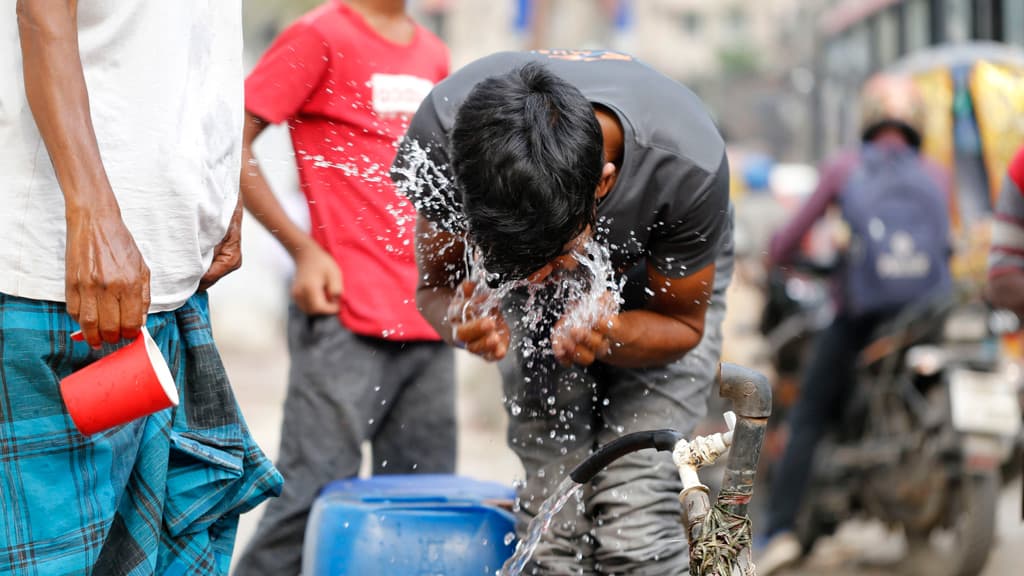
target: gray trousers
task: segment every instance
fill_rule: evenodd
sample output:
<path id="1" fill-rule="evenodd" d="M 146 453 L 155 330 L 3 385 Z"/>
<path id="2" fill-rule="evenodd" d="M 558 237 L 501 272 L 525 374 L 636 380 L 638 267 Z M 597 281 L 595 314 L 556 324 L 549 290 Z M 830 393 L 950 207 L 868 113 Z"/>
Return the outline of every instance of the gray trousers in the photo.
<path id="1" fill-rule="evenodd" d="M 292 576 L 300 573 L 303 537 L 310 508 L 322 486 L 334 480 L 357 476 L 361 463 L 361 446 L 364 441 L 372 442 L 373 474 L 454 473 L 456 450 L 455 441 L 454 352 L 441 342 L 396 342 L 355 335 L 342 326 L 336 316 L 309 317 L 294 308 L 290 311 L 288 332 L 291 364 L 277 466 L 286 480 L 281 497 L 269 501 L 255 534 L 234 572 L 240 576 Z"/>
<path id="2" fill-rule="evenodd" d="M 690 436 L 698 422 L 705 416 L 708 398 L 720 359 L 726 291 L 732 277 L 732 250 L 718 258 L 712 299 L 706 315 L 704 336 L 700 344 L 682 359 L 666 366 L 646 369 L 626 369 L 597 364 L 587 368 L 562 368 L 549 357 L 524 359 L 520 350 L 500 363 L 509 418 L 508 442 L 523 464 L 527 475 L 517 494 L 517 533 L 521 536 L 541 505 L 573 468 L 599 446 L 628 433 L 669 427 Z M 688 554 L 678 495 L 682 486 L 669 453 L 644 450 L 617 460 L 586 486 L 577 502 L 570 501 L 556 517 L 524 574 L 609 574 L 643 576 L 687 574 Z"/>

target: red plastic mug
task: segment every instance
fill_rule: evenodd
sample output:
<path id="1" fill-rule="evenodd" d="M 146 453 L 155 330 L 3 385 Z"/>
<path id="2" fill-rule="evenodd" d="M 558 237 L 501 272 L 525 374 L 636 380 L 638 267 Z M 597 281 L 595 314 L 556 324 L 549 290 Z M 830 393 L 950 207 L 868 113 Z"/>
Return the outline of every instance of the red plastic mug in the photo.
<path id="1" fill-rule="evenodd" d="M 60 389 L 65 405 L 75 425 L 83 435 L 91 435 L 177 405 L 179 401 L 177 390 L 173 377 L 158 347 L 144 327 L 138 338 L 133 342 L 73 373 L 61 380 Z"/>

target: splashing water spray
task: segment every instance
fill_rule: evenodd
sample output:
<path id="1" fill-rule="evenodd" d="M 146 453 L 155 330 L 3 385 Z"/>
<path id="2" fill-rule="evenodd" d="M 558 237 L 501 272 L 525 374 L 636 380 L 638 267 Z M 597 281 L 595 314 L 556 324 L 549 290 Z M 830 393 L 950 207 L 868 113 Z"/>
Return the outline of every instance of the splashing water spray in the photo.
<path id="1" fill-rule="evenodd" d="M 421 213 L 431 214 L 437 228 L 450 232 L 466 244 L 462 270 L 450 270 L 453 278 L 462 276 L 476 285 L 472 301 L 464 301 L 461 294 L 456 294 L 456 303 L 462 306 L 464 318 L 470 313 L 470 306 L 477 307 L 479 311 L 499 310 L 509 293 L 523 289 L 529 294 L 522 307 L 518 333 L 525 336 L 513 344 L 523 350 L 525 357 L 550 350 L 548 337 L 535 336 L 543 333 L 542 327 L 548 302 L 559 301 L 570 303 L 565 312 L 565 320 L 558 329 L 568 331 L 578 327 L 589 327 L 602 318 L 617 313 L 622 302 L 621 293 L 626 278 L 617 278 L 608 248 L 593 237 L 573 256 L 579 265 L 576 271 L 556 274 L 546 282 L 536 284 L 523 280 L 498 283 L 485 269 L 480 251 L 473 247 L 466 234 L 466 225 L 454 192 L 455 186 L 445 165 L 435 163 L 432 148 L 421 146 L 415 139 L 403 142 L 402 162 L 393 167 L 396 187 L 402 195 L 418 198 L 417 206 Z M 441 247 L 441 252 L 451 247 Z"/>
<path id="2" fill-rule="evenodd" d="M 576 467 L 541 508 L 529 527 L 527 537 L 520 541 L 513 556 L 499 574 L 516 576 L 522 572 L 553 517 L 564 504 L 605 467 L 622 456 L 644 449 L 671 451 L 683 485 L 679 498 L 682 506 L 682 517 L 690 549 L 690 574 L 697 576 L 752 576 L 756 574 L 751 547 L 751 524 L 747 514 L 747 506 L 753 494 L 754 479 L 771 409 L 771 388 L 766 378 L 759 372 L 724 362 L 719 371 L 720 395 L 733 402 L 733 411 L 725 414 L 729 431 L 687 441 L 679 432 L 672 430 L 645 431 L 628 434 L 605 445 Z M 709 488 L 700 481 L 698 470 L 713 463 L 727 451 L 728 456 L 723 485 L 716 503 L 711 505 Z"/>

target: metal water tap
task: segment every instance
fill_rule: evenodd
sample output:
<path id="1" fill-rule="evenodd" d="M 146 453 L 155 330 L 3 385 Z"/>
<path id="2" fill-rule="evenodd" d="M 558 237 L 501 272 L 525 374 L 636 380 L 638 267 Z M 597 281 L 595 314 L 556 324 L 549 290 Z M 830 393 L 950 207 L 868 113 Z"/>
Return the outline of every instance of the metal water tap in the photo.
<path id="1" fill-rule="evenodd" d="M 736 365 L 723 363 L 719 372 L 720 396 L 732 401 L 734 412 L 725 415 L 730 431 L 678 443 L 674 456 L 684 487 L 680 494 L 684 524 L 690 546 L 691 572 L 707 576 L 751 576 L 755 574 L 750 545 L 751 531 L 746 511 L 753 492 L 753 485 L 771 406 L 771 389 L 767 379 L 759 373 Z M 699 468 L 711 463 L 727 449 L 728 455 L 723 483 L 716 505 L 712 508 L 708 488 L 702 484 L 697 474 Z"/>
<path id="2" fill-rule="evenodd" d="M 603 446 L 576 467 L 570 474 L 571 479 L 580 484 L 588 482 L 611 462 L 627 454 L 644 449 L 671 451 L 683 484 L 680 499 L 683 509 L 683 519 L 691 551 L 691 574 L 695 565 L 715 566 L 699 573 L 703 576 L 754 575 L 754 569 L 749 547 L 750 525 L 746 515 L 748 504 L 753 494 L 753 485 L 772 401 L 771 389 L 767 378 L 758 372 L 734 364 L 722 363 L 718 375 L 720 396 L 732 401 L 733 411 L 725 415 L 729 431 L 687 441 L 679 432 L 667 429 L 638 432 L 625 435 Z M 728 451 L 723 483 L 716 505 L 712 507 L 708 488 L 701 483 L 697 472 L 701 467 L 709 465 Z"/>

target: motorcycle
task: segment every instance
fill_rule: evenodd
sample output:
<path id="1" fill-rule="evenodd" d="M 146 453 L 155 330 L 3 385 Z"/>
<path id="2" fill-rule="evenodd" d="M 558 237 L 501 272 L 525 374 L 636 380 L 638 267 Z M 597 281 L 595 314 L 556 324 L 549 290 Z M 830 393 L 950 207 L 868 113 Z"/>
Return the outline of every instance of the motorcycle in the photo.
<path id="1" fill-rule="evenodd" d="M 1021 411 L 1016 396 L 1016 383 L 999 351 L 998 336 L 1019 329 L 1014 314 L 989 308 L 984 302 L 959 294 L 914 303 L 876 332 L 877 338 L 862 351 L 852 398 L 844 407 L 839 425 L 822 440 L 817 453 L 829 456 L 816 459 L 805 503 L 797 522 L 797 533 L 806 554 L 818 538 L 834 531 L 842 520 L 861 515 L 903 528 L 912 547 L 946 541 L 953 575 L 970 576 L 981 573 L 992 546 L 1000 484 L 999 465 L 1006 460 L 1021 430 Z"/>
<path id="2" fill-rule="evenodd" d="M 761 475 L 765 482 L 769 482 L 772 465 L 781 457 L 787 434 L 786 424 L 789 412 L 799 395 L 802 374 L 817 337 L 833 320 L 835 312 L 829 288 L 829 278 L 836 266 L 804 259 L 784 268 L 776 268 L 767 272 L 764 282 L 765 301 L 759 328 L 765 342 L 758 362 L 771 366 L 773 395 L 773 416 L 769 423 L 761 461 Z"/>

